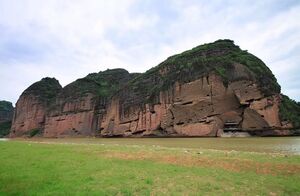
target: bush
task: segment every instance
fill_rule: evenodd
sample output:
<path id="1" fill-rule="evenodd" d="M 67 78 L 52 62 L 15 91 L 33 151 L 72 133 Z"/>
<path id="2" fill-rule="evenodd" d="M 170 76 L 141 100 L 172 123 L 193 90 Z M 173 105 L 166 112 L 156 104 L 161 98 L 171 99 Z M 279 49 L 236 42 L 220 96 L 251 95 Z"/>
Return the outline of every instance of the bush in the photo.
<path id="1" fill-rule="evenodd" d="M 56 96 L 61 89 L 62 88 L 58 81 L 54 78 L 52 78 L 46 77 L 41 80 L 37 82 L 36 82 L 27 88 L 22 94 L 23 95 L 33 95 L 37 97 L 42 101 L 46 103 L 50 103 L 54 101 L 55 101 Z"/>
<path id="2" fill-rule="evenodd" d="M 35 135 L 41 134 L 41 129 L 37 128 L 35 129 L 33 129 L 29 131 L 29 136 L 32 137 L 37 136 Z"/>
<path id="3" fill-rule="evenodd" d="M 300 127 L 300 103 L 298 103 L 295 101 L 289 98 L 288 96 L 282 95 L 282 98 L 280 106 L 280 119 L 283 121 L 288 121 L 292 123 L 295 129 Z"/>
<path id="4" fill-rule="evenodd" d="M 280 87 L 270 69 L 258 58 L 246 51 L 242 50 L 230 40 L 218 40 L 217 42 L 201 45 L 185 52 L 172 56 L 157 66 L 152 68 L 145 73 L 130 81 L 128 85 L 128 88 L 134 91 L 136 95 L 146 102 L 149 102 L 147 97 L 151 97 L 151 100 L 158 100 L 153 98 L 159 96 L 159 92 L 167 90 L 177 81 L 181 83 L 189 82 L 206 76 L 213 71 L 222 77 L 224 85 L 226 86 L 232 81 L 231 72 L 234 68 L 234 63 L 240 63 L 247 67 L 253 74 L 253 75 L 258 82 L 263 93 L 267 96 L 280 93 Z M 160 74 L 162 70 L 164 74 Z"/>

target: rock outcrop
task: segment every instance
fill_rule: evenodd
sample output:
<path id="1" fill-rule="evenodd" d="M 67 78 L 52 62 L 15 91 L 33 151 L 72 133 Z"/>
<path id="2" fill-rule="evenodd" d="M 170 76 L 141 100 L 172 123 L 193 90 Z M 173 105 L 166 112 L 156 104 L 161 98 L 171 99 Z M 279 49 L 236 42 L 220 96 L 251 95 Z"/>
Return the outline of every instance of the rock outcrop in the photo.
<path id="1" fill-rule="evenodd" d="M 286 135 L 296 133 L 292 130 L 300 125 L 298 117 L 300 110 L 299 104 L 280 94 L 280 87 L 272 73 L 262 61 L 246 51 L 242 50 L 230 40 L 219 40 L 215 42 L 199 46 L 193 49 L 171 57 L 155 67 L 142 74 L 131 74 L 123 69 L 115 69 L 87 75 L 85 78 L 79 79 L 63 88 L 57 82 L 56 87 L 52 89 L 51 99 L 45 101 L 38 96 L 44 94 L 40 90 L 35 93 L 30 91 L 30 86 L 21 96 L 17 104 L 10 136 L 22 136 L 30 130 L 37 129 L 41 130 L 41 135 L 48 137 L 79 136 L 128 137 L 159 136 L 220 136 L 227 132 L 246 132 L 251 135 Z M 40 85 L 43 80 L 33 85 Z"/>
<path id="2" fill-rule="evenodd" d="M 33 84 L 24 91 L 18 100 L 16 106 L 14 113 L 10 135 L 12 137 L 37 134 L 37 133 L 42 134 L 44 129 L 47 110 L 53 100 L 55 100 L 57 94 L 62 87 L 56 79 L 52 78 L 43 78 L 42 80 Z"/>
<path id="3" fill-rule="evenodd" d="M 87 77 L 80 79 L 64 87 L 58 95 L 55 103 L 50 108 L 45 123 L 44 132 L 44 136 L 48 137 L 85 135 L 92 136 L 100 135 L 99 130 L 99 123 L 106 111 L 106 107 L 110 97 L 133 77 L 137 74 L 129 74 L 125 69 L 115 69 L 87 75 Z"/>

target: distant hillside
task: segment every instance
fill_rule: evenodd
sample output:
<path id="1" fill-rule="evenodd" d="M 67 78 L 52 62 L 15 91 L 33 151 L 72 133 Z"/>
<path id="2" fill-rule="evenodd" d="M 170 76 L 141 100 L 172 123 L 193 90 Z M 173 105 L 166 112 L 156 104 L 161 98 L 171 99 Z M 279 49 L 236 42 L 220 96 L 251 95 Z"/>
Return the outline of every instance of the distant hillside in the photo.
<path id="1" fill-rule="evenodd" d="M 8 135 L 11 127 L 11 125 L 13 114 L 14 109 L 12 103 L 7 101 L 0 101 L 0 137 L 3 137 Z"/>

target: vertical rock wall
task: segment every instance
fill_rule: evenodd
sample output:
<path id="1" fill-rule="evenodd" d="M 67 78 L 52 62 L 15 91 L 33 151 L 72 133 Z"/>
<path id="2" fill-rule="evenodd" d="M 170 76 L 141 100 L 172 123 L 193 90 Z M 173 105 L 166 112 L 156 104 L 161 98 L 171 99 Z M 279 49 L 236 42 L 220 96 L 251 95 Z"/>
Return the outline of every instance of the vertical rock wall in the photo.
<path id="1" fill-rule="evenodd" d="M 75 81 L 63 88 L 59 84 L 55 79 L 46 78 L 32 85 L 24 91 L 17 103 L 10 136 L 22 136 L 35 129 L 40 130 L 42 135 L 46 137 L 85 136 L 102 136 L 106 137 L 117 136 L 133 137 L 154 136 L 219 136 L 228 131 L 244 131 L 254 135 L 265 134 L 273 135 L 290 134 L 280 130 L 294 128 L 290 118 L 297 122 L 299 109 L 295 109 L 294 113 L 284 118 L 285 122 L 281 122 L 280 113 L 282 98 L 280 94 L 280 87 L 272 73 L 262 61 L 253 55 L 241 49 L 230 40 L 219 40 L 213 43 L 205 44 L 171 57 L 163 62 L 142 74 L 131 74 L 123 69 L 114 69 L 88 75 Z M 287 97 L 285 106 L 290 108 L 294 105 L 300 108 L 296 103 L 291 104 Z"/>
<path id="2" fill-rule="evenodd" d="M 25 95 L 20 97 L 20 98 L 16 104 L 16 108 L 14 113 L 11 131 L 11 136 L 13 137 L 17 136 L 21 136 L 28 133 L 30 131 L 34 129 L 40 129 L 44 128 L 46 105 L 42 102 L 36 97 L 32 95 Z"/>

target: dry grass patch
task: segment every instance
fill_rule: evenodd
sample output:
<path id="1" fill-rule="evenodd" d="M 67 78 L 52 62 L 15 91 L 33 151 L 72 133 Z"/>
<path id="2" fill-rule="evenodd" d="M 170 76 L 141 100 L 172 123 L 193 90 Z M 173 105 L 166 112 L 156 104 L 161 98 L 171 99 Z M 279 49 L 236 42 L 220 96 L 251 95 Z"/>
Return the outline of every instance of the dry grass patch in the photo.
<path id="1" fill-rule="evenodd" d="M 265 162 L 257 162 L 254 160 L 249 160 L 241 158 L 225 158 L 227 157 L 215 158 L 207 157 L 203 155 L 190 155 L 182 154 L 176 155 L 154 152 L 141 151 L 137 152 L 124 152 L 110 151 L 106 151 L 100 154 L 108 158 L 114 158 L 126 160 L 150 160 L 155 162 L 171 164 L 183 166 L 194 167 L 201 167 L 218 168 L 226 170 L 235 172 L 252 171 L 258 174 L 283 175 L 300 175 L 300 165 L 292 164 L 288 164 Z"/>

